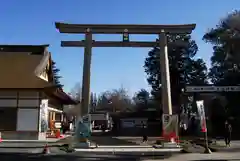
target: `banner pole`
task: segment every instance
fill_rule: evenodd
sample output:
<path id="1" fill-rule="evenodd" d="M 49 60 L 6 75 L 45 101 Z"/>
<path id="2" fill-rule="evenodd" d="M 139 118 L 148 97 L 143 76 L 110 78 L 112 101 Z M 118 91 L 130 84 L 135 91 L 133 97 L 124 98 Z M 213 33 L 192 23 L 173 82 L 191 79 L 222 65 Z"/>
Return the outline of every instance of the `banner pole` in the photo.
<path id="1" fill-rule="evenodd" d="M 196 101 L 198 111 L 200 118 L 201 127 L 203 134 L 204 132 L 205 138 L 205 149 L 204 153 L 207 154 L 211 154 L 211 150 L 209 149 L 208 142 L 207 127 L 205 113 L 204 105 L 204 101 L 202 100 L 198 101 Z"/>
<path id="2" fill-rule="evenodd" d="M 204 153 L 209 154 L 211 154 L 212 153 L 210 149 L 209 148 L 208 139 L 207 126 L 206 121 L 206 117 L 204 121 L 205 125 L 204 133 L 205 135 L 205 149 Z"/>
<path id="3" fill-rule="evenodd" d="M 204 153 L 210 154 L 211 152 L 208 145 L 208 136 L 206 131 L 205 133 L 205 149 Z"/>

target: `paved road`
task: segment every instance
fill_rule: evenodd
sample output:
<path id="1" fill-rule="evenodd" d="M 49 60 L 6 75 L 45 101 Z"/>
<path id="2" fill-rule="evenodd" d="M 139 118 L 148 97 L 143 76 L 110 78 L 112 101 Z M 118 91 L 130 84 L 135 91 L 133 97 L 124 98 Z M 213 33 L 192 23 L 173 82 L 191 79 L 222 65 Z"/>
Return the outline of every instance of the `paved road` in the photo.
<path id="1" fill-rule="evenodd" d="M 0 154 L 1 161 L 16 161 L 14 160 L 23 161 L 70 161 L 68 160 L 75 161 L 88 161 L 92 160 L 109 161 L 138 161 L 146 159 L 161 159 L 159 160 L 165 159 L 171 157 L 169 156 L 162 156 L 154 157 L 134 156 L 126 156 L 112 155 L 92 154 L 77 153 L 65 154 L 61 154 L 45 155 L 40 155 L 25 153 L 1 153 Z"/>
<path id="2" fill-rule="evenodd" d="M 171 155 L 167 155 L 155 157 L 133 156 L 126 156 L 110 155 L 88 154 L 79 153 L 65 154 L 61 154 L 45 155 L 41 155 L 22 153 L 0 153 L 0 155 L 1 161 L 16 161 L 14 160 L 23 161 L 70 161 L 68 160 L 77 161 L 90 161 L 94 160 L 105 161 L 154 161 L 158 160 L 173 161 L 212 161 L 210 160 L 217 161 L 235 161 L 239 160 L 240 161 L 240 154 L 238 153 L 225 153 L 203 154 L 184 154 L 172 156 Z"/>
<path id="3" fill-rule="evenodd" d="M 111 161 L 121 160 L 128 161 L 140 161 L 140 160 L 144 161 L 161 160 L 165 159 L 167 161 L 195 161 L 199 160 L 206 161 L 211 160 L 220 161 L 235 160 L 233 161 L 240 160 L 240 141 L 234 141 L 232 144 L 232 148 L 227 148 L 225 152 L 214 153 L 210 155 L 208 154 L 172 154 L 167 153 L 163 155 L 155 156 L 131 155 L 115 154 L 111 154 L 91 153 L 77 152 L 68 154 L 62 151 L 55 147 L 50 147 L 51 154 L 47 156 L 36 154 L 42 152 L 43 148 L 38 148 L 34 147 L 30 148 L 25 147 L 32 145 L 33 146 L 39 145 L 43 146 L 45 144 L 39 143 L 0 143 L 0 161 L 16 161 L 14 160 L 22 161 L 43 161 L 41 160 L 48 161 L 69 161 L 70 159 L 73 161 L 88 161 L 92 160 Z M 13 148 L 6 148 L 7 144 L 11 144 L 11 146 L 16 146 Z M 19 148 L 19 144 L 21 146 L 26 146 L 23 148 Z M 116 138 L 119 139 L 130 139 L 128 138 Z M 137 137 L 136 140 L 140 140 Z"/>
<path id="4" fill-rule="evenodd" d="M 122 137 L 106 136 L 92 136 L 90 139 L 90 141 L 99 145 L 133 145 L 131 146 L 136 145 L 140 145 L 144 144 L 142 142 L 142 137 Z M 149 137 L 148 140 L 148 144 L 154 144 L 157 139 L 157 137 Z"/>
<path id="5" fill-rule="evenodd" d="M 216 152 L 218 153 L 206 154 L 200 154 L 196 153 L 188 154 L 184 154 L 173 156 L 167 159 L 166 161 L 212 161 L 210 160 L 219 161 L 240 161 L 240 153 L 224 153 Z M 147 159 L 147 161 L 152 161 L 151 159 Z"/>

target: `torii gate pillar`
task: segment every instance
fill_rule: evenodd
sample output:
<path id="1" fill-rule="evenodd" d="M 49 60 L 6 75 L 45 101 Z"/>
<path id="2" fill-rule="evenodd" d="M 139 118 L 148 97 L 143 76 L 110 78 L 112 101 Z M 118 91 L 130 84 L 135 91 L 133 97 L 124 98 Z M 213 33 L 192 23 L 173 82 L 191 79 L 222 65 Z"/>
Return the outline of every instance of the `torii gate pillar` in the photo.
<path id="1" fill-rule="evenodd" d="M 167 43 L 167 39 L 166 35 L 164 31 L 161 31 L 161 35 L 160 33 L 159 38 L 160 45 L 159 43 L 160 49 L 160 60 L 161 78 L 161 88 L 162 96 L 161 94 L 162 100 L 162 109 L 164 114 L 167 114 L 172 115 L 172 109 L 171 94 L 170 77 L 169 68 L 168 51 Z"/>
<path id="2" fill-rule="evenodd" d="M 92 34 L 90 30 L 91 29 L 87 29 L 86 33 L 85 34 L 85 44 L 86 44 L 84 48 L 84 61 L 83 68 L 82 85 L 82 89 L 81 106 L 81 116 L 88 114 L 90 106 L 90 84 L 91 70 L 91 66 L 92 48 Z"/>

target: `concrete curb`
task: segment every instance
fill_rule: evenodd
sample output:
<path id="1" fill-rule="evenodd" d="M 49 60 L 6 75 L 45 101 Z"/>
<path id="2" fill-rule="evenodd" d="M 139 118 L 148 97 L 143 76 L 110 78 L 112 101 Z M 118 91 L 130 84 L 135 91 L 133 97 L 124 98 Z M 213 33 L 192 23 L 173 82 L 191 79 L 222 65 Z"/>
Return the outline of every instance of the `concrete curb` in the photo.
<path id="1" fill-rule="evenodd" d="M 143 146 L 139 145 L 132 145 L 134 146 L 130 145 L 129 146 L 125 145 L 118 145 L 114 146 L 113 144 L 113 146 L 103 145 L 98 145 L 97 149 L 98 148 L 153 148 L 153 146 L 149 145 L 141 145 Z"/>
<path id="2" fill-rule="evenodd" d="M 54 140 L 2 140 L 0 143 L 0 144 L 3 143 L 56 143 L 67 138 L 71 137 L 71 135 L 69 135 L 63 138 L 61 138 Z"/>
<path id="3" fill-rule="evenodd" d="M 152 150 L 152 151 L 141 150 L 137 151 L 113 151 L 115 150 L 111 151 L 95 151 L 92 149 L 93 150 L 85 149 L 83 150 L 75 149 L 75 152 L 79 153 L 83 152 L 81 153 L 88 154 L 86 153 L 90 154 L 95 153 L 93 154 L 109 155 L 113 155 L 130 156 L 163 156 L 167 154 L 181 154 L 181 151 L 179 150 L 174 151 L 173 149 L 162 149 L 162 151 L 157 151 L 153 149 Z"/>
<path id="4" fill-rule="evenodd" d="M 148 148 L 143 149 L 145 148 L 97 148 L 93 149 L 89 148 L 85 149 L 81 148 L 75 148 L 75 151 L 80 152 L 84 152 L 84 153 L 88 152 L 101 153 L 110 152 L 110 153 L 114 152 L 114 153 L 118 152 L 131 153 L 137 152 L 137 153 L 141 152 L 139 153 L 147 153 L 151 152 L 149 153 L 160 152 L 181 152 L 182 149 L 180 148 L 164 148 L 160 149 Z"/>
<path id="5" fill-rule="evenodd" d="M 36 148 L 44 148 L 45 147 L 45 143 L 44 145 L 34 146 L 0 146 L 0 149 L 21 149 Z M 62 147 L 63 145 L 58 144 L 60 145 L 57 144 L 55 145 L 48 145 L 48 147 Z"/>
<path id="6" fill-rule="evenodd" d="M 60 141 L 68 138 L 72 136 L 65 136 L 67 137 L 56 140 L 4 140 L 1 142 L 0 143 L 0 149 L 5 148 L 9 148 L 10 150 L 10 148 L 14 149 L 19 148 L 43 148 L 47 143 L 48 145 L 48 147 L 61 147 L 65 144 L 67 143 L 63 143 Z"/>
<path id="7" fill-rule="evenodd" d="M 58 139 L 60 140 L 51 140 L 47 141 L 43 140 L 3 140 L 0 144 L 3 143 L 55 143 L 63 139 Z"/>

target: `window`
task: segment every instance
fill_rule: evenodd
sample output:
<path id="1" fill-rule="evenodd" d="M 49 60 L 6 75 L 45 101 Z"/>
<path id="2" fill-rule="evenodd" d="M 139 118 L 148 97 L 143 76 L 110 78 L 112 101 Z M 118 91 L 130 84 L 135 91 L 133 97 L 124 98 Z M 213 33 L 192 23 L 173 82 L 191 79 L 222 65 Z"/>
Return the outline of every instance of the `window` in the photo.
<path id="1" fill-rule="evenodd" d="M 17 117 L 17 108 L 11 108 L 5 107 L 1 107 L 0 110 L 0 131 L 16 131 Z"/>

